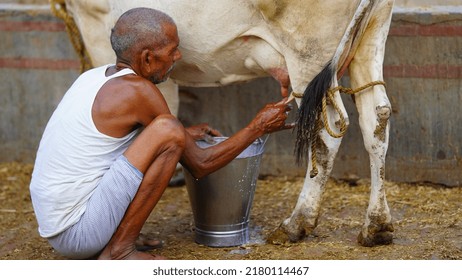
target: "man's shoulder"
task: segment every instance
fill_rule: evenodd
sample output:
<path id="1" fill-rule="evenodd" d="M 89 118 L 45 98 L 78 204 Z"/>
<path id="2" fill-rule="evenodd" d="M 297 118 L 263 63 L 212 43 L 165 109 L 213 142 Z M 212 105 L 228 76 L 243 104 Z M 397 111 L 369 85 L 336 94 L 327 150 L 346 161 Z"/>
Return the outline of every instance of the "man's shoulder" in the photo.
<path id="1" fill-rule="evenodd" d="M 105 84 L 110 87 L 114 87 L 118 90 L 120 90 L 126 93 L 130 93 L 135 94 L 141 97 L 145 95 L 161 94 L 158 88 L 152 83 L 148 80 L 136 75 L 126 75 L 117 77 L 110 80 Z"/>
<path id="2" fill-rule="evenodd" d="M 159 99 L 163 98 L 163 96 L 159 89 L 152 83 L 146 79 L 136 75 L 125 75 L 109 80 L 99 91 L 104 93 L 102 94 L 113 101 L 110 103 L 119 103 L 120 106 L 124 106 L 134 108 L 152 107 L 156 104 L 159 104 Z"/>

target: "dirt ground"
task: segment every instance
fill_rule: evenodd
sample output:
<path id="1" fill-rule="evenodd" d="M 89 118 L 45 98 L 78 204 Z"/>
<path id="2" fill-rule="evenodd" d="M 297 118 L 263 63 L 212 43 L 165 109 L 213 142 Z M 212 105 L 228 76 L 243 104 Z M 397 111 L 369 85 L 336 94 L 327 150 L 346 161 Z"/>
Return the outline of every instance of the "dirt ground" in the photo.
<path id="1" fill-rule="evenodd" d="M 428 184 L 399 184 L 386 182 L 387 196 L 392 213 L 395 229 L 394 241 L 392 245 L 368 248 L 359 246 L 355 240 L 363 221 L 369 195 L 368 179 L 355 182 L 342 182 L 330 180 L 327 185 L 318 226 L 313 233 L 300 242 L 281 245 L 270 245 L 265 243 L 266 238 L 292 210 L 298 196 L 303 180 L 302 178 L 290 178 L 278 177 L 259 179 L 250 218 L 250 243 L 241 246 L 228 248 L 210 248 L 194 242 L 193 219 L 185 186 L 169 187 L 143 229 L 145 234 L 162 239 L 164 243 L 163 248 L 152 251 L 153 254 L 161 254 L 170 259 L 194 260 L 215 259 L 223 260 L 230 259 L 287 259 L 353 260 L 362 259 L 388 260 L 409 259 L 462 259 L 462 187 L 450 188 Z M 28 188 L 32 166 L 15 163 L 0 163 L 0 259 L 9 260 L 63 259 L 37 234 L 37 225 L 32 208 Z"/>

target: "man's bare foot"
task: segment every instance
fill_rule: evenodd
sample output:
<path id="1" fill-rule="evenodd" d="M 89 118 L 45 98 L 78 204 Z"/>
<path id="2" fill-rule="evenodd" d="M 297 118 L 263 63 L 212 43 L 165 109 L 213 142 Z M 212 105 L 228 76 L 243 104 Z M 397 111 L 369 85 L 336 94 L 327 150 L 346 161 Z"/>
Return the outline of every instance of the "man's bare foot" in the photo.
<path id="1" fill-rule="evenodd" d="M 155 239 L 151 238 L 146 235 L 140 233 L 136 242 L 135 243 L 136 249 L 139 251 L 149 251 L 154 249 L 158 249 L 163 247 L 163 242 L 160 240 Z"/>

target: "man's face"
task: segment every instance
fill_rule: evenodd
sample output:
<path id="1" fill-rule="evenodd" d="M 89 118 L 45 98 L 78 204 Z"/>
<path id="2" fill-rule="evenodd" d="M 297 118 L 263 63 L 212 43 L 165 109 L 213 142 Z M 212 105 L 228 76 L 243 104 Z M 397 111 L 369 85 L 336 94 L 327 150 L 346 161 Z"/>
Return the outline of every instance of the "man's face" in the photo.
<path id="1" fill-rule="evenodd" d="M 152 83 L 157 84 L 164 82 L 168 79 L 175 66 L 175 64 L 172 64 L 168 70 L 162 76 L 161 72 L 156 72 L 148 78 Z"/>
<path id="2" fill-rule="evenodd" d="M 175 62 L 181 58 L 181 53 L 178 48 L 179 44 L 179 40 L 176 27 L 172 25 L 168 25 L 166 28 L 166 34 L 169 39 L 169 43 L 166 44 L 163 48 L 155 50 L 154 53 L 155 61 L 156 65 L 155 70 L 148 78 L 152 83 L 157 84 L 166 81 L 175 67 Z"/>

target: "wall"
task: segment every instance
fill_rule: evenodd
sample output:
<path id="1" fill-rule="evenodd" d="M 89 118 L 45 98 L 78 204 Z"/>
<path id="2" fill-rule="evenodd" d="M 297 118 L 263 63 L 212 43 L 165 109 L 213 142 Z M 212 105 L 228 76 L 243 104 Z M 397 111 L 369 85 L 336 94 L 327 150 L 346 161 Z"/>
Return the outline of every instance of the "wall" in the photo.
<path id="1" fill-rule="evenodd" d="M 462 159 L 461 143 L 462 135 L 461 116 L 458 112 L 462 99 L 462 11 L 460 6 L 423 8 L 423 1 L 417 10 L 407 1 L 402 0 L 403 6 L 396 8 L 388 41 L 385 63 L 385 79 L 393 109 L 390 144 L 387 160 L 387 179 L 400 182 L 428 181 L 450 185 L 462 185 Z M 0 1 L 0 30 L 2 37 L 0 44 L 0 161 L 16 161 L 33 162 L 41 134 L 48 119 L 62 95 L 79 73 L 79 63 L 69 42 L 62 22 L 51 15 L 47 4 L 40 6 L 28 6 L 3 3 L 12 1 Z M 244 84 L 218 88 L 182 88 L 180 118 L 186 123 L 209 122 L 228 135 L 246 124 L 264 103 L 279 100 L 278 85 L 269 78 Z M 357 113 L 350 98 L 344 97 L 351 122 L 349 130 L 344 139 L 335 164 L 333 175 L 339 178 L 360 178 L 369 177 L 368 155 L 364 150 L 357 122 Z M 287 175 L 304 175 L 305 167 L 294 164 L 293 150 L 294 136 L 289 130 L 272 135 L 269 140 L 262 164 L 262 174 Z M 446 6 L 453 1 L 440 1 Z M 341 82 L 348 86 L 348 79 Z"/>
<path id="2" fill-rule="evenodd" d="M 460 0 L 395 0 L 395 6 L 403 7 L 418 8 L 428 7 L 441 6 L 454 6 L 461 5 L 461 4 Z"/>
<path id="3" fill-rule="evenodd" d="M 2 40 L 0 40 L 0 142 L 0 161 L 20 161 L 31 162 L 35 157 L 36 149 L 45 125 L 53 110 L 60 100 L 63 94 L 78 74 L 79 63 L 70 44 L 62 22 L 50 14 L 48 5 L 40 6 L 19 6 L 7 4 L 2 4 L 0 10 L 0 29 Z"/>

